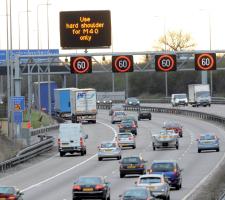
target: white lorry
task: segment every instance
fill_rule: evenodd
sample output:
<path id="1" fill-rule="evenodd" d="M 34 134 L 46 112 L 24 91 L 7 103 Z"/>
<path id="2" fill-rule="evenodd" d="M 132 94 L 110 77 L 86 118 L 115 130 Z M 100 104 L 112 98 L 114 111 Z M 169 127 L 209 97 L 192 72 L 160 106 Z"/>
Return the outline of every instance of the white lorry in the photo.
<path id="1" fill-rule="evenodd" d="M 96 101 L 96 90 L 92 88 L 79 89 L 75 88 L 70 90 L 70 96 L 71 118 L 73 123 L 75 123 L 85 121 L 96 123 L 97 108 Z"/>
<path id="2" fill-rule="evenodd" d="M 189 105 L 190 103 L 193 107 L 197 106 L 211 106 L 211 102 L 210 89 L 209 84 L 190 84 L 189 86 L 188 84 L 188 89 Z"/>
<path id="3" fill-rule="evenodd" d="M 85 141 L 88 137 L 88 136 L 84 131 L 82 127 L 82 124 L 78 123 L 61 123 L 59 129 L 58 146 L 58 150 L 60 154 L 60 157 L 64 156 L 67 153 L 72 153 L 70 154 L 76 153 L 80 153 L 82 156 L 86 154 L 86 145 Z"/>

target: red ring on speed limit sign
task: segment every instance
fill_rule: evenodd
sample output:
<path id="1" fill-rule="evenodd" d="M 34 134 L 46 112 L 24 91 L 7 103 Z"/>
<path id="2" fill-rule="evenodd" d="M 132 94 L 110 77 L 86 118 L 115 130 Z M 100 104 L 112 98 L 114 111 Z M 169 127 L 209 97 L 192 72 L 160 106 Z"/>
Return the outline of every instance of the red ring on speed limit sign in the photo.
<path id="1" fill-rule="evenodd" d="M 174 66 L 175 62 L 173 57 L 169 55 L 161 55 L 158 60 L 157 65 L 159 69 L 165 72 L 170 71 Z M 163 59 L 169 59 L 171 63 L 170 64 L 167 68 L 166 68 L 161 65 L 163 63 L 161 63 Z"/>
<path id="2" fill-rule="evenodd" d="M 115 67 L 117 71 L 121 72 L 125 72 L 129 71 L 132 66 L 132 63 L 129 57 L 125 56 L 118 56 L 115 60 Z M 127 63 L 127 67 L 123 69 L 121 69 L 118 65 L 121 60 L 125 60 Z"/>
<path id="3" fill-rule="evenodd" d="M 202 54 L 198 57 L 197 62 L 198 67 L 203 70 L 210 70 L 214 65 L 214 59 L 212 55 L 208 54 L 204 53 L 206 54 Z M 210 63 L 207 67 L 203 66 L 202 67 L 202 62 L 201 62 L 204 57 L 209 58 L 210 62 Z"/>
<path id="4" fill-rule="evenodd" d="M 80 74 L 85 73 L 90 69 L 90 66 L 89 59 L 85 57 L 77 57 L 73 60 L 72 65 L 72 66 L 75 72 Z M 78 64 L 78 62 L 84 62 L 85 64 L 85 68 L 83 69 L 79 69 Z"/>

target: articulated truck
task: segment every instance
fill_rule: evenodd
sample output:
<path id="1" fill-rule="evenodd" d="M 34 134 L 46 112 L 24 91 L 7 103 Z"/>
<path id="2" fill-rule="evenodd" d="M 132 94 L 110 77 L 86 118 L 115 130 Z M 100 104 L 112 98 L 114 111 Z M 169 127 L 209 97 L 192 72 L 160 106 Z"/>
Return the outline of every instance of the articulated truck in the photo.
<path id="1" fill-rule="evenodd" d="M 96 103 L 96 90 L 92 88 L 79 89 L 75 88 L 70 90 L 70 98 L 71 116 L 72 122 L 75 123 L 79 122 L 84 121 L 95 123 L 96 123 L 97 106 Z"/>
<path id="2" fill-rule="evenodd" d="M 209 106 L 211 105 L 211 101 L 210 90 L 209 84 L 192 84 L 188 85 L 188 89 L 189 105 L 190 103 L 193 107 L 204 106 Z"/>

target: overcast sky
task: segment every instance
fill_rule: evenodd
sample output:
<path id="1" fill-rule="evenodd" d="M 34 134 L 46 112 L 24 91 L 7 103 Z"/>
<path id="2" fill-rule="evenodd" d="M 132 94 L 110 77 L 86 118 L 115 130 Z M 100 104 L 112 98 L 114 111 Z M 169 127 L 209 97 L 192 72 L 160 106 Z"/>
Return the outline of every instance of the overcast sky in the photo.
<path id="1" fill-rule="evenodd" d="M 225 1 L 221 0 L 169 0 L 81 0 L 49 0 L 49 25 L 50 35 L 49 40 L 51 49 L 55 48 L 60 49 L 59 24 L 59 11 L 65 11 L 88 10 L 111 10 L 112 29 L 113 51 L 152 51 L 154 43 L 163 33 L 165 24 L 166 31 L 177 30 L 182 30 L 191 34 L 197 44 L 197 49 L 201 50 L 205 50 L 209 49 L 209 19 L 211 20 L 212 42 L 212 49 L 225 49 L 225 31 L 224 24 L 225 14 L 224 10 L 225 6 Z M 40 48 L 47 49 L 47 40 L 46 5 L 38 5 L 41 4 L 46 4 L 47 0 L 29 0 L 29 28 L 30 38 L 29 36 L 30 49 L 37 49 L 37 6 L 39 11 L 38 13 L 40 25 L 39 31 L 40 39 Z M 28 45 L 27 38 L 27 17 L 26 19 L 27 0 L 11 0 L 12 17 L 13 49 L 19 49 L 19 23 L 20 25 L 20 49 L 26 49 Z M 0 49 L 6 49 L 6 29 L 5 4 L 6 0 L 0 0 L 0 22 L 1 26 L 0 37 Z M 104 51 L 111 51 L 111 49 L 105 49 Z"/>

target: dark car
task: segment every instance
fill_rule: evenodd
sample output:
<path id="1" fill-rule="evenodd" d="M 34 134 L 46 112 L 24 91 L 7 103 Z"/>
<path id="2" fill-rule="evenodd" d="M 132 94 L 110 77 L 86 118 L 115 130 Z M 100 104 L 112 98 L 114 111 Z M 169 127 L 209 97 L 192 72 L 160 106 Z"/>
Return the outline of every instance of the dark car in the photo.
<path id="1" fill-rule="evenodd" d="M 112 116 L 115 111 L 124 111 L 124 109 L 123 105 L 119 104 L 115 104 L 113 105 L 112 105 L 110 110 L 109 111 L 109 115 Z"/>
<path id="2" fill-rule="evenodd" d="M 130 174 L 145 174 L 146 172 L 146 162 L 148 161 L 142 160 L 144 159 L 140 156 L 131 156 L 127 157 L 124 157 L 120 162 L 120 178 L 123 178 L 125 175 Z"/>
<path id="3" fill-rule="evenodd" d="M 171 161 L 163 160 L 161 161 L 153 161 L 153 162 L 150 169 L 150 173 L 157 174 L 164 174 L 165 176 L 168 180 L 170 186 L 173 187 L 175 187 L 178 191 L 182 186 L 182 176 L 181 171 L 182 171 L 179 166 L 177 162 L 175 161 Z"/>
<path id="4" fill-rule="evenodd" d="M 128 119 L 129 120 L 133 120 L 135 123 L 136 127 L 138 127 L 138 124 L 137 120 L 135 116 L 127 115 L 124 119 L 124 120 Z"/>
<path id="5" fill-rule="evenodd" d="M 183 130 L 181 124 L 180 124 L 177 122 L 170 121 L 168 122 L 164 122 L 163 128 L 165 128 L 167 130 L 174 130 L 176 134 L 178 134 L 179 137 L 183 137 Z"/>
<path id="6" fill-rule="evenodd" d="M 123 119 L 119 125 L 119 132 L 130 132 L 135 135 L 137 135 L 137 127 L 134 120 L 130 119 L 125 119 L 124 121 Z"/>
<path id="7" fill-rule="evenodd" d="M 140 100 L 134 97 L 129 97 L 131 98 L 127 98 L 125 101 L 125 105 L 130 106 L 140 106 Z"/>
<path id="8" fill-rule="evenodd" d="M 155 200 L 155 199 L 152 195 L 151 197 L 151 193 L 149 189 L 145 187 L 133 187 L 128 189 L 121 195 L 119 195 L 120 200 Z"/>
<path id="9" fill-rule="evenodd" d="M 139 110 L 138 113 L 138 120 L 140 121 L 142 119 L 147 119 L 151 120 L 151 116 L 152 118 L 151 113 L 151 112 L 147 110 Z"/>
<path id="10" fill-rule="evenodd" d="M 17 189 L 17 188 L 10 186 L 1 186 L 0 189 L 0 200 L 23 200 L 22 195 L 24 194 Z"/>
<path id="11" fill-rule="evenodd" d="M 96 176 L 85 177 L 87 176 L 80 176 L 74 183 L 72 192 L 73 194 L 73 200 L 84 199 L 99 199 L 110 200 L 110 184 L 103 178 L 105 177 L 98 176 L 94 177 Z"/>

